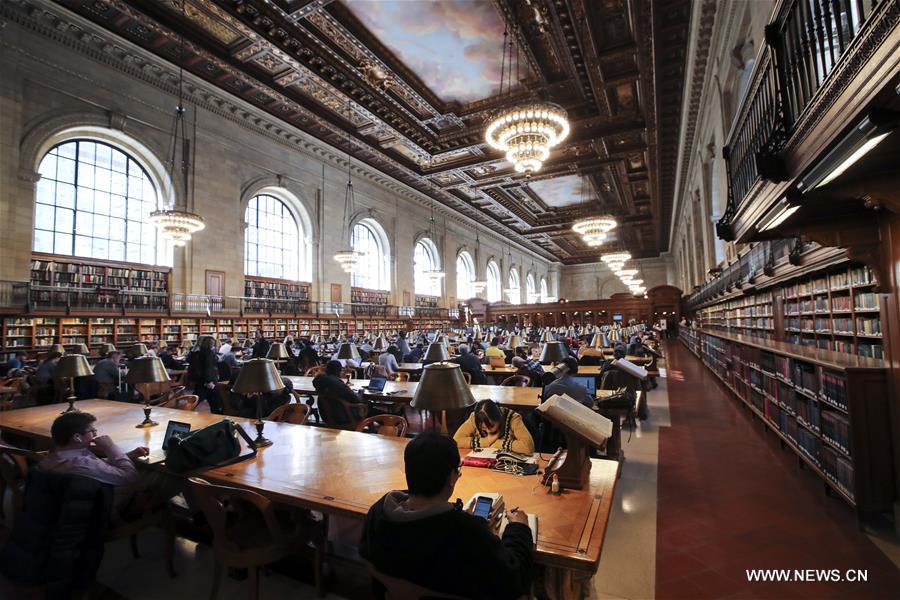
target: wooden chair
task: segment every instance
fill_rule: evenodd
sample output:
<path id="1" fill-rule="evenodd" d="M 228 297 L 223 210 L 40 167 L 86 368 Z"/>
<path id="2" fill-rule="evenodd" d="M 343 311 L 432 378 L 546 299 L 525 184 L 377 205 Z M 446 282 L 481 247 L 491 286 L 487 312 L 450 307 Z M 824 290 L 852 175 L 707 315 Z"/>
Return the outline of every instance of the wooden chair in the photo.
<path id="1" fill-rule="evenodd" d="M 227 382 L 216 383 L 215 391 L 219 396 L 223 409 L 223 415 L 230 416 L 240 416 L 232 404 L 231 399 L 231 391 Z"/>
<path id="2" fill-rule="evenodd" d="M 309 406 L 309 415 L 315 418 L 317 424 L 321 422 L 319 411 L 315 405 L 316 401 L 315 397 L 311 395 L 303 395 L 302 398 L 305 404 Z M 322 365 L 318 366 L 312 367 L 306 371 L 304 375 L 308 377 L 314 377 L 317 375 L 326 373 L 326 367 Z"/>
<path id="3" fill-rule="evenodd" d="M 11 493 L 11 503 L 14 518 L 20 513 L 23 507 L 25 482 L 30 468 L 42 460 L 46 456 L 46 452 L 35 452 L 17 447 L 0 444 L 0 518 L 5 518 L 3 502 L 7 488 Z"/>
<path id="4" fill-rule="evenodd" d="M 394 381 L 401 382 L 410 382 L 410 373 L 406 372 L 398 372 L 394 374 Z"/>
<path id="5" fill-rule="evenodd" d="M 357 426 L 366 416 L 367 405 L 362 403 L 354 403 L 348 402 L 340 398 L 320 395 L 317 401 L 318 406 L 326 427 L 351 431 L 355 431 Z M 339 411 L 342 411 L 350 421 L 340 424 L 341 416 Z"/>
<path id="6" fill-rule="evenodd" d="M 24 376 L 20 377 L 8 377 L 3 380 L 0 386 L 11 389 L 12 391 L 0 394 L 0 411 L 14 409 L 14 402 L 17 396 L 21 394 L 25 380 Z"/>
<path id="7" fill-rule="evenodd" d="M 502 386 L 525 387 L 529 387 L 531 383 L 531 379 L 529 376 L 521 375 L 512 375 L 502 381 L 500 385 Z"/>
<path id="8" fill-rule="evenodd" d="M 345 368 L 341 370 L 340 377 L 341 379 L 345 379 L 349 376 L 351 379 L 355 379 L 357 376 L 357 372 L 355 368 Z"/>
<path id="9" fill-rule="evenodd" d="M 370 379 L 373 375 L 377 374 L 377 369 L 379 365 L 372 363 L 367 366 L 363 371 L 363 379 Z"/>
<path id="10" fill-rule="evenodd" d="M 189 484 L 213 532 L 213 545 L 215 560 L 210 598 L 216 600 L 224 568 L 248 568 L 250 584 L 249 597 L 254 600 L 259 597 L 259 567 L 292 555 L 312 543 L 314 550 L 315 583 L 319 596 L 323 594 L 322 562 L 325 539 L 325 521 L 312 521 L 307 512 L 279 510 L 267 497 L 253 491 L 211 484 L 200 478 L 190 477 Z M 235 500 L 250 510 L 242 510 L 238 519 L 228 518 L 234 515 Z"/>
<path id="11" fill-rule="evenodd" d="M 269 415 L 264 420 L 279 422 L 286 422 L 301 425 L 305 425 L 310 412 L 310 407 L 305 403 L 293 403 L 285 404 L 277 408 Z"/>
<path id="12" fill-rule="evenodd" d="M 463 378 L 465 379 L 467 385 L 471 385 L 471 373 L 470 373 L 466 371 L 462 371 Z"/>
<path id="13" fill-rule="evenodd" d="M 323 365 L 319 365 L 310 368 L 305 371 L 304 376 L 309 377 L 314 377 L 317 375 L 326 373 L 326 367 Z"/>
<path id="14" fill-rule="evenodd" d="M 376 569 L 368 562 L 367 567 L 372 578 L 380 582 L 386 589 L 385 600 L 419 600 L 430 599 L 447 600 L 462 600 L 461 597 L 434 591 L 409 581 L 395 577 L 386 575 Z"/>
<path id="15" fill-rule="evenodd" d="M 408 422 L 404 417 L 397 415 L 389 415 L 385 414 L 366 418 L 359 423 L 356 428 L 356 432 L 365 432 L 369 427 L 373 433 L 390 437 L 404 437 L 408 428 Z"/>

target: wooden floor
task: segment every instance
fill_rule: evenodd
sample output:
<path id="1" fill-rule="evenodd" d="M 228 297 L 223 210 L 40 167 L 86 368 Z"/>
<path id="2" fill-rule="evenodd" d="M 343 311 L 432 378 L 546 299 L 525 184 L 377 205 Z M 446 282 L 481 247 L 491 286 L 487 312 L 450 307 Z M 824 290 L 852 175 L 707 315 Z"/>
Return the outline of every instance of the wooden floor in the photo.
<path id="1" fill-rule="evenodd" d="M 659 449 L 656 598 L 867 598 L 900 598 L 900 571 L 858 527 L 854 512 L 841 500 L 825 496 L 822 482 L 810 472 L 800 471 L 795 454 L 780 448 L 776 436 L 766 433 L 761 423 L 720 385 L 713 374 L 679 342 L 670 342 L 667 350 L 669 403 L 672 427 L 660 430 Z M 746 568 L 798 569 L 868 569 L 868 583 L 771 583 L 747 582 Z"/>

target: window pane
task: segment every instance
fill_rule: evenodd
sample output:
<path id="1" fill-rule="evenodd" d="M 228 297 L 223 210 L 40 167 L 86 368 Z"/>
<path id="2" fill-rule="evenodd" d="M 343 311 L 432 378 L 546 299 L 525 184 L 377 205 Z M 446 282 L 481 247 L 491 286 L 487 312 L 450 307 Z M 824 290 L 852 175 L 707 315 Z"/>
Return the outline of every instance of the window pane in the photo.
<path id="1" fill-rule="evenodd" d="M 76 169 L 74 160 L 59 158 L 57 164 L 57 169 L 56 180 L 69 183 L 75 183 L 75 173 Z"/>
<path id="2" fill-rule="evenodd" d="M 111 240 L 121 241 L 125 241 L 125 223 L 124 219 L 110 218 L 109 223 L 110 230 L 109 231 L 109 236 Z"/>
<path id="3" fill-rule="evenodd" d="M 75 187 L 72 185 L 64 183 L 58 183 L 56 187 L 56 204 L 59 206 L 63 206 L 69 208 L 75 208 Z"/>
<path id="4" fill-rule="evenodd" d="M 80 256 L 90 256 L 92 249 L 92 243 L 90 237 L 80 235 L 76 235 L 75 240 L 75 255 Z"/>
<path id="5" fill-rule="evenodd" d="M 56 179 L 57 157 L 49 154 L 41 161 L 38 171 L 42 178 Z"/>
<path id="6" fill-rule="evenodd" d="M 56 213 L 56 218 L 55 229 L 58 231 L 70 232 L 74 230 L 74 210 L 63 208 L 57 208 Z"/>
<path id="7" fill-rule="evenodd" d="M 47 179 L 42 179 L 38 181 L 36 192 L 37 201 L 47 204 L 55 204 L 55 193 L 56 185 L 54 181 Z"/>
<path id="8" fill-rule="evenodd" d="M 124 242 L 118 241 L 111 241 L 109 244 L 109 258 L 112 260 L 116 260 L 121 261 L 125 260 L 125 246 Z"/>
<path id="9" fill-rule="evenodd" d="M 72 250 L 73 236 L 70 234 L 56 233 L 54 243 L 54 252 L 60 254 L 71 254 Z"/>
<path id="10" fill-rule="evenodd" d="M 36 252 L 53 253 L 53 233 L 49 231 L 41 230 L 36 229 L 34 237 L 34 249 Z"/>
<path id="11" fill-rule="evenodd" d="M 35 219 L 35 227 L 40 229 L 51 230 L 54 228 L 54 207 L 39 203 L 36 204 Z"/>

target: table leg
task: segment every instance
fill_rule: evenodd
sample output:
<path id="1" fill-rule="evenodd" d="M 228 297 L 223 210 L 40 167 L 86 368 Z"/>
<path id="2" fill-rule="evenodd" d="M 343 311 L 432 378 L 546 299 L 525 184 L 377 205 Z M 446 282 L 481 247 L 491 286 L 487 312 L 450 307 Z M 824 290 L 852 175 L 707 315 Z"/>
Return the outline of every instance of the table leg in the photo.
<path id="1" fill-rule="evenodd" d="M 590 574 L 578 572 L 558 567 L 544 566 L 543 571 L 543 589 L 536 590 L 538 596 L 552 600 L 581 600 L 585 593 L 585 585 L 590 579 Z"/>

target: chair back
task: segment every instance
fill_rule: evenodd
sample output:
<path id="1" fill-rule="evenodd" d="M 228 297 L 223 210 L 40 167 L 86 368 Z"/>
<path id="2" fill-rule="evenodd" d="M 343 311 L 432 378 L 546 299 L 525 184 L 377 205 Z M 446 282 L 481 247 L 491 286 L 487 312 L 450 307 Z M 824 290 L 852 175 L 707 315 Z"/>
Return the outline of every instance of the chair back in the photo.
<path id="1" fill-rule="evenodd" d="M 464 379 L 465 380 L 467 385 L 471 384 L 472 377 L 470 372 L 466 371 L 462 370 L 464 371 L 461 371 Z"/>
<path id="2" fill-rule="evenodd" d="M 382 584 L 386 589 L 385 600 L 462 600 L 460 596 L 457 596 L 434 591 L 409 581 L 395 577 L 387 575 L 379 571 L 372 565 L 367 562 L 367 566 L 371 576 Z"/>
<path id="3" fill-rule="evenodd" d="M 532 379 L 528 376 L 522 375 L 512 375 L 502 381 L 500 385 L 502 386 L 525 387 L 529 387 Z"/>
<path id="4" fill-rule="evenodd" d="M 326 427 L 352 431 L 355 431 L 358 424 L 365 416 L 361 415 L 356 411 L 365 409 L 365 405 L 356 406 L 337 397 L 326 394 L 319 394 L 316 404 Z"/>
<path id="5" fill-rule="evenodd" d="M 401 382 L 406 382 L 410 381 L 410 372 L 400 372 L 395 373 L 394 377 L 394 381 Z"/>
<path id="6" fill-rule="evenodd" d="M 40 453 L 3 444 L 0 444 L 0 490 L 9 489 L 11 493 L 11 501 L 14 517 L 20 513 L 24 505 L 25 482 L 30 469 L 45 457 L 47 453 Z M 3 515 L 2 505 L 0 507 L 0 515 Z M 0 493 L 0 502 L 2 502 L 2 493 Z"/>
<path id="7" fill-rule="evenodd" d="M 199 397 L 196 395 L 179 395 L 168 401 L 164 406 L 170 408 L 192 411 L 196 409 L 196 407 L 199 402 Z"/>
<path id="8" fill-rule="evenodd" d="M 341 370 L 340 377 L 341 379 L 345 379 L 349 376 L 352 380 L 357 377 L 357 372 L 355 368 L 345 368 Z"/>
<path id="9" fill-rule="evenodd" d="M 404 437 L 408 428 L 408 423 L 404 417 L 397 415 L 388 415 L 384 414 L 366 418 L 357 425 L 356 431 L 363 432 L 369 429 L 374 433 L 390 437 Z"/>
<path id="10" fill-rule="evenodd" d="M 323 365 L 319 365 L 310 368 L 306 370 L 304 376 L 309 377 L 314 377 L 320 374 L 324 374 L 326 371 L 326 367 Z"/>
<path id="11" fill-rule="evenodd" d="M 363 371 L 363 379 L 370 379 L 373 375 L 377 373 L 379 365 L 375 363 L 370 363 Z"/>
<path id="12" fill-rule="evenodd" d="M 227 416 L 240 416 L 238 411 L 234 407 L 231 401 L 231 391 L 227 382 L 216 383 L 215 390 L 219 396 L 223 409 L 223 414 Z"/>
<path id="13" fill-rule="evenodd" d="M 264 420 L 279 422 L 286 422 L 301 425 L 305 425 L 311 408 L 307 404 L 301 403 L 289 403 L 278 407 L 268 416 Z"/>

